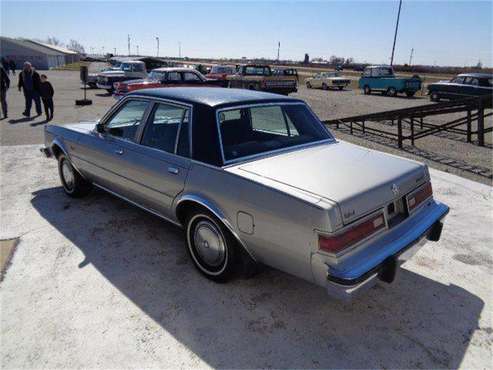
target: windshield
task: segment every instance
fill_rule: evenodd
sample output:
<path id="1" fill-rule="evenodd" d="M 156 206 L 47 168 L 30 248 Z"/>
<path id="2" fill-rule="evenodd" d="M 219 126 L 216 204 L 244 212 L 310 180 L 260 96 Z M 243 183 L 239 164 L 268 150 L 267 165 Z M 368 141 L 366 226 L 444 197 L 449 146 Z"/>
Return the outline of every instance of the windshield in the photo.
<path id="1" fill-rule="evenodd" d="M 161 81 L 165 79 L 165 72 L 159 71 L 151 71 L 149 75 L 149 79 L 154 80 L 156 80 Z"/>
<path id="2" fill-rule="evenodd" d="M 233 67 L 223 66 L 213 66 L 210 72 L 210 73 L 225 74 L 234 74 L 234 69 Z"/>
<path id="3" fill-rule="evenodd" d="M 276 105 L 254 106 L 220 111 L 218 117 L 224 159 L 226 163 L 245 157 L 275 150 L 292 147 L 303 144 L 316 142 L 332 138 L 329 133 L 312 113 L 304 103 L 282 104 Z"/>

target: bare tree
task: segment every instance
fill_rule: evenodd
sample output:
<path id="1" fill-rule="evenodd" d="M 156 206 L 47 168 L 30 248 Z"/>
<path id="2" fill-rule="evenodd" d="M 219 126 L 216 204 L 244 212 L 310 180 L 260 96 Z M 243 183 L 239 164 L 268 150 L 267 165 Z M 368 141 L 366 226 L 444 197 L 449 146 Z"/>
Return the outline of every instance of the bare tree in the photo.
<path id="1" fill-rule="evenodd" d="M 48 36 L 50 37 L 47 37 L 46 43 L 51 45 L 58 46 L 62 46 L 63 44 L 60 40 L 53 36 Z"/>
<path id="2" fill-rule="evenodd" d="M 82 44 L 81 45 L 78 41 L 71 39 L 67 46 L 68 49 L 75 51 L 81 54 L 85 54 L 85 50 Z"/>

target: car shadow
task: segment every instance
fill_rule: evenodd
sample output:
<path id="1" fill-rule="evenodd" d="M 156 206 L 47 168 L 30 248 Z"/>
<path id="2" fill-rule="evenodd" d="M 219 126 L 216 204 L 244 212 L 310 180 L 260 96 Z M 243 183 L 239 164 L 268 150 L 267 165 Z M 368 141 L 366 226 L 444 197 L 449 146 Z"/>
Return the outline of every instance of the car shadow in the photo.
<path id="1" fill-rule="evenodd" d="M 42 125 L 43 125 L 49 122 L 47 119 L 37 122 L 34 122 L 29 125 L 33 127 L 37 126 Z"/>
<path id="2" fill-rule="evenodd" d="M 112 94 L 107 92 L 105 93 L 95 93 L 95 96 L 100 97 L 111 97 L 112 95 Z"/>
<path id="3" fill-rule="evenodd" d="M 405 269 L 392 285 L 378 285 L 352 302 L 342 302 L 329 299 L 324 290 L 297 278 L 269 268 L 249 280 L 237 280 L 227 284 L 215 284 L 202 277 L 194 268 L 188 257 L 181 230 L 145 212 L 99 190 L 83 199 L 71 199 L 65 196 L 60 186 L 33 192 L 32 205 L 39 214 L 78 248 L 86 258 L 72 269 L 85 268 L 90 263 L 116 288 L 177 340 L 210 366 L 219 368 L 459 368 L 477 324 L 485 302 L 460 286 L 443 284 Z"/>

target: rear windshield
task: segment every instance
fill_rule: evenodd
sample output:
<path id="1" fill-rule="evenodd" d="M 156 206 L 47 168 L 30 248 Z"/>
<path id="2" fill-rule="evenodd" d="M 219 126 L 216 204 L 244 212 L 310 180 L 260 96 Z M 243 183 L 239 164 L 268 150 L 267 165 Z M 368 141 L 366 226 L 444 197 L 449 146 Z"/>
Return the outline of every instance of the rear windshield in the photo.
<path id="1" fill-rule="evenodd" d="M 213 66 L 210 73 L 225 74 L 232 74 L 234 73 L 234 69 L 233 67 L 223 66 Z"/>
<path id="2" fill-rule="evenodd" d="M 254 106 L 220 111 L 218 116 L 222 147 L 225 162 L 233 161 L 241 158 L 275 150 L 292 147 L 303 144 L 311 143 L 332 138 L 328 132 L 306 106 L 305 104 L 289 104 Z"/>

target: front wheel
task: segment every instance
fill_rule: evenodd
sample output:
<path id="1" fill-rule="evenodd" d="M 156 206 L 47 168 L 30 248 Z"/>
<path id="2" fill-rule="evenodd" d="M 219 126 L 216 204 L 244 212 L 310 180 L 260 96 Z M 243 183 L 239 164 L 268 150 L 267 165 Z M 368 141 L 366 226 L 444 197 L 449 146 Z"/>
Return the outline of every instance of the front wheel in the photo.
<path id="1" fill-rule="evenodd" d="M 240 258 L 238 249 L 236 245 L 236 241 L 229 231 L 222 224 L 216 217 L 204 211 L 198 211 L 191 214 L 188 218 L 186 232 L 188 250 L 196 268 L 209 279 L 218 282 L 225 282 L 229 280 L 233 277 Z"/>
<path id="2" fill-rule="evenodd" d="M 324 90 L 328 90 L 328 87 L 326 83 L 323 83 L 322 86 L 323 91 Z"/>
<path id="3" fill-rule="evenodd" d="M 65 193 L 69 196 L 74 198 L 78 198 L 82 197 L 86 195 L 90 192 L 92 188 L 92 184 L 84 179 L 76 169 L 72 165 L 70 161 L 64 154 L 60 154 L 58 158 L 58 166 L 60 179 Z"/>
<path id="4" fill-rule="evenodd" d="M 390 97 L 395 97 L 397 94 L 397 90 L 393 87 L 389 87 L 387 90 L 386 95 Z"/>
<path id="5" fill-rule="evenodd" d="M 344 88 L 344 86 L 338 86 L 339 91 L 340 90 L 343 90 Z"/>
<path id="6" fill-rule="evenodd" d="M 439 93 L 433 92 L 430 95 L 430 100 L 434 102 L 439 102 L 440 100 L 440 98 L 438 94 Z"/>
<path id="7" fill-rule="evenodd" d="M 306 86 L 309 90 L 310 88 L 311 90 L 312 86 L 310 82 L 306 82 Z"/>
<path id="8" fill-rule="evenodd" d="M 413 91 L 406 91 L 406 96 L 409 98 L 413 97 L 415 94 L 415 92 Z"/>
<path id="9" fill-rule="evenodd" d="M 113 94 L 114 90 L 114 88 L 110 88 L 112 89 L 107 89 L 105 90 L 109 93 L 107 94 Z"/>

